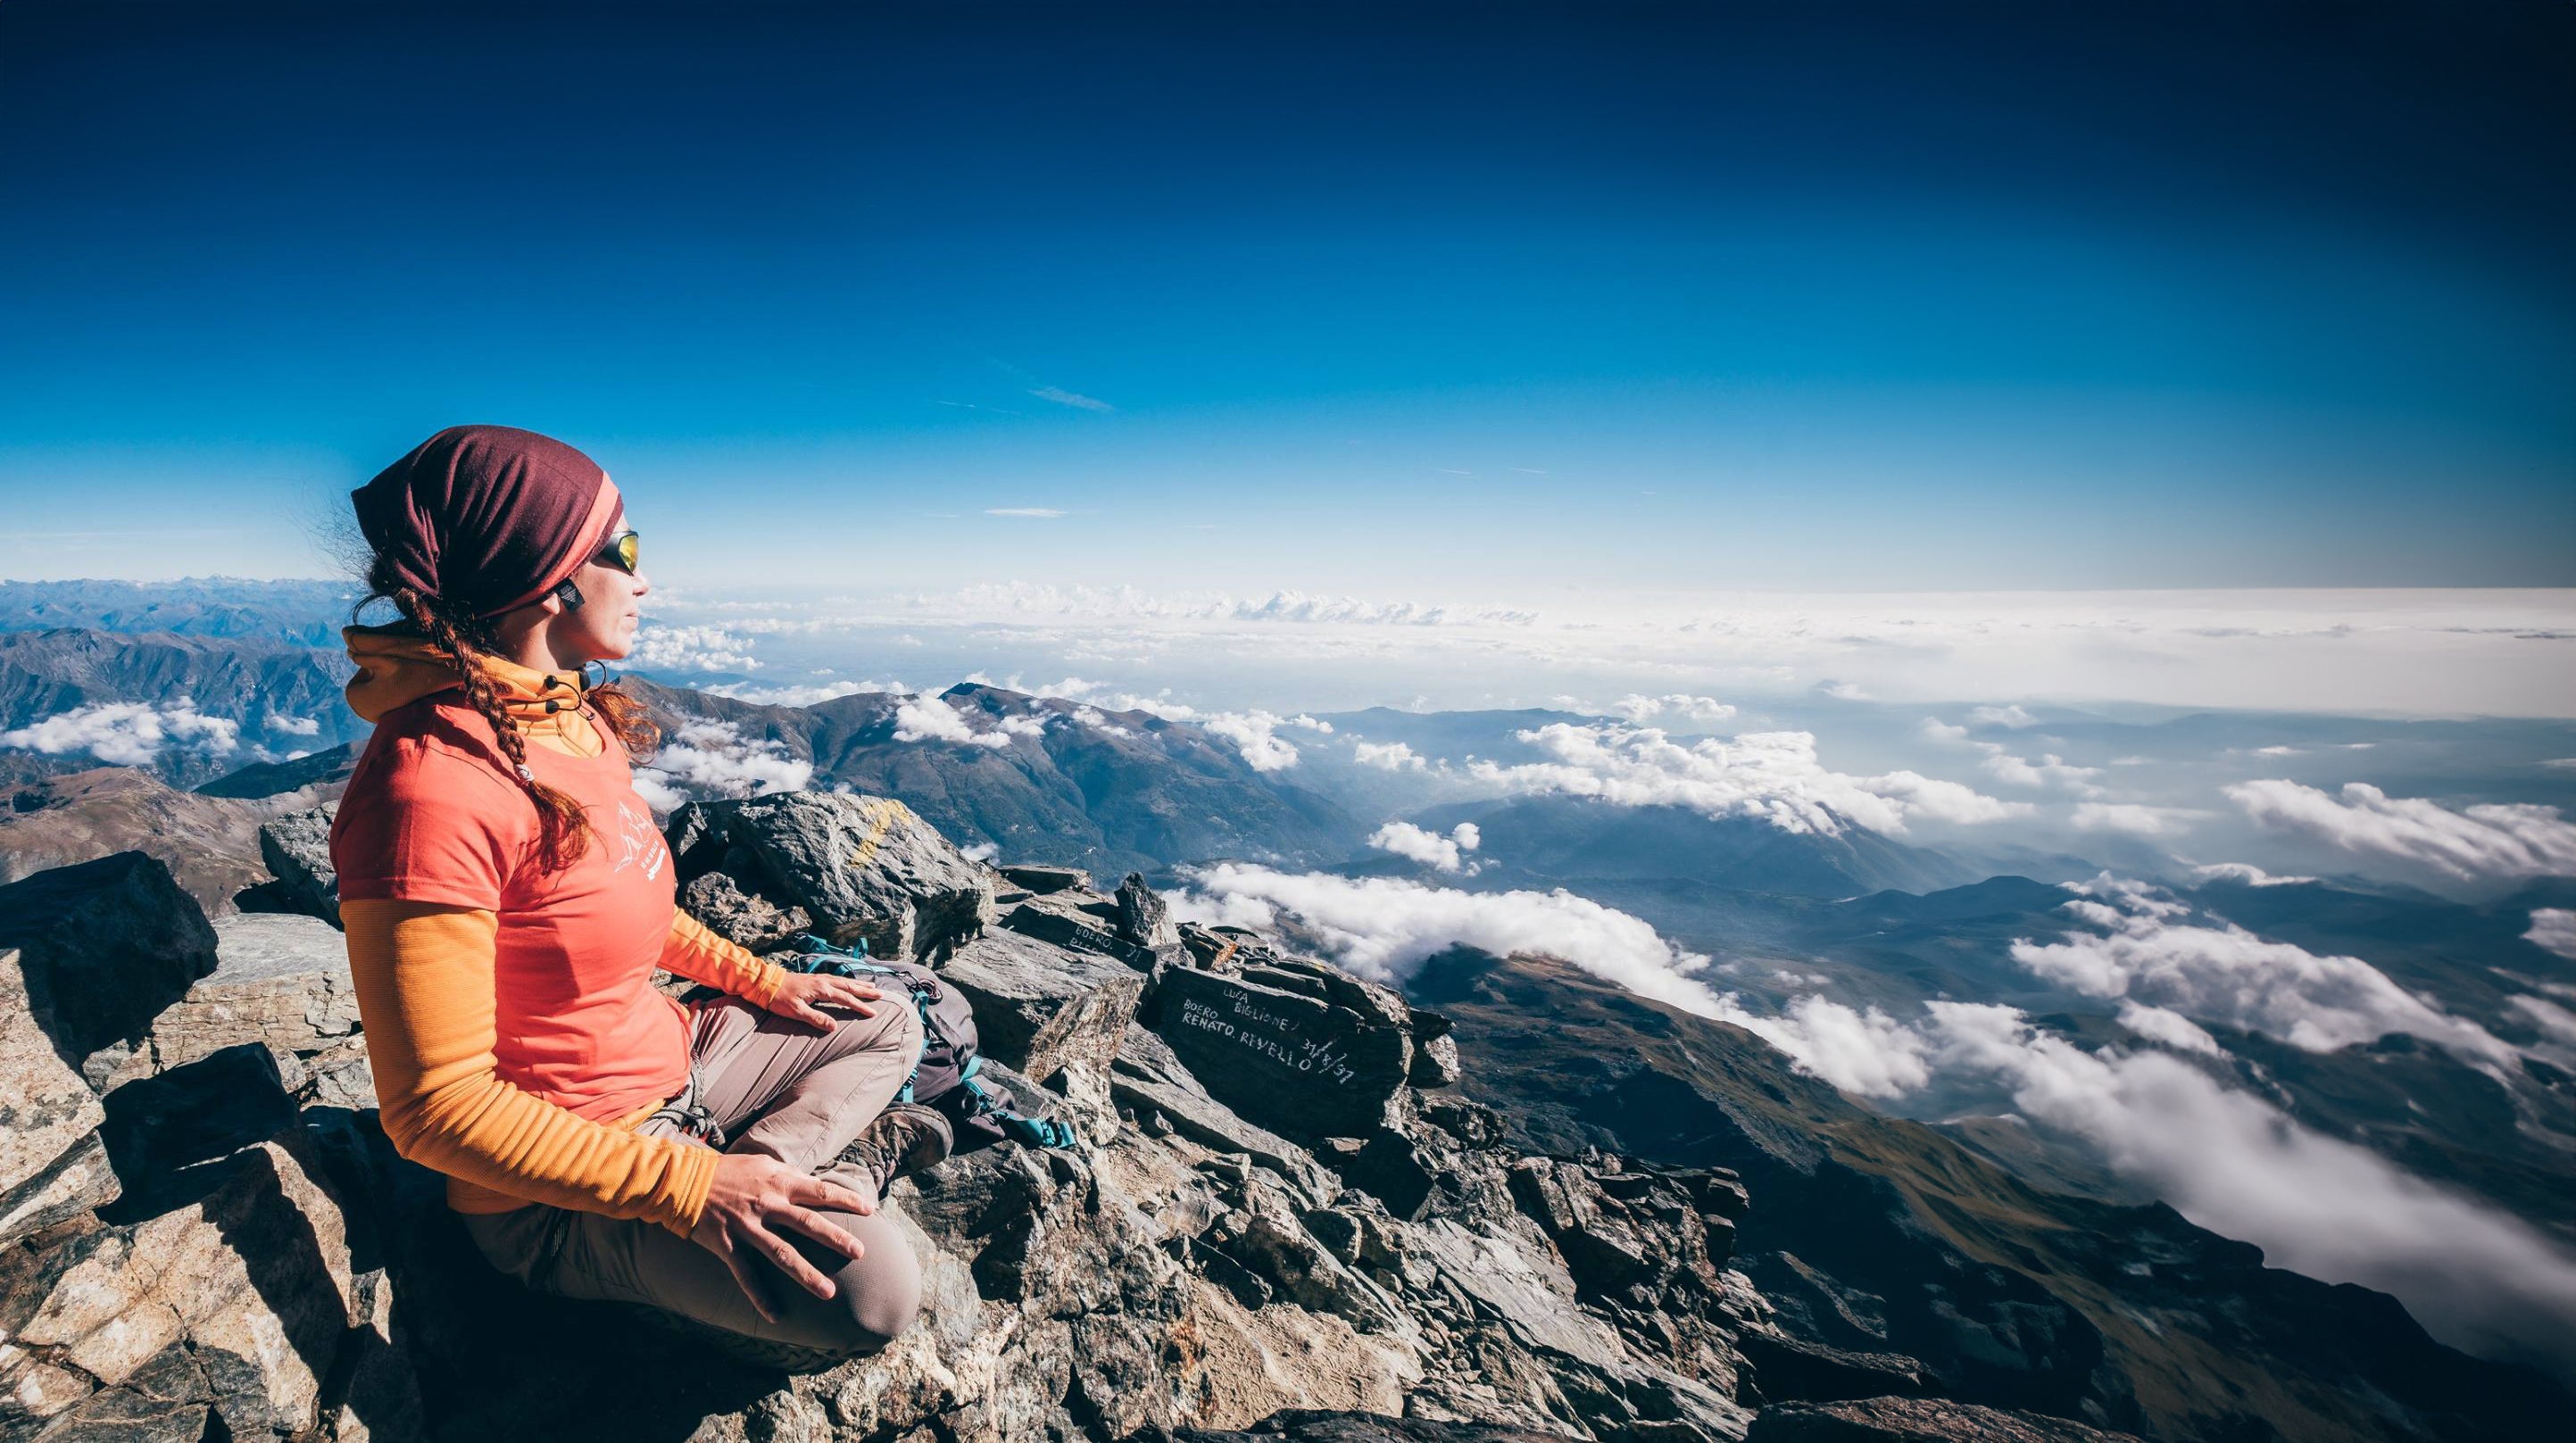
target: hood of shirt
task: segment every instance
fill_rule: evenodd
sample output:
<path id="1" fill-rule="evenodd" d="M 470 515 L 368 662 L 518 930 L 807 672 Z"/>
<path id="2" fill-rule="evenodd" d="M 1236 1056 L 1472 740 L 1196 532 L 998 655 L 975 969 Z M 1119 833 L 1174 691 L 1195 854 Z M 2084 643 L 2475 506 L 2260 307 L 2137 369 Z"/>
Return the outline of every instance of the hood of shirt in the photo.
<path id="1" fill-rule="evenodd" d="M 344 689 L 348 704 L 359 717 L 374 725 L 401 707 L 452 690 L 454 703 L 468 706 L 459 669 L 424 635 L 406 622 L 387 626 L 349 626 L 341 634 L 356 670 Z M 578 756 L 598 755 L 605 744 L 581 710 L 587 692 L 580 671 L 541 671 L 503 658 L 477 656 L 478 668 L 490 679 L 507 713 L 522 734 Z"/>

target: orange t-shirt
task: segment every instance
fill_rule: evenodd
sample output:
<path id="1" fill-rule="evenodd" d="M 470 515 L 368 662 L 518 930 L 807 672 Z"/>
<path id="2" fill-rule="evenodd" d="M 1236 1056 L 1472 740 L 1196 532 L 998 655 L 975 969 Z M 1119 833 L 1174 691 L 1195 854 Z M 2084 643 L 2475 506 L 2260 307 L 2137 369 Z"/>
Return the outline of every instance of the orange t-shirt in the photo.
<path id="1" fill-rule="evenodd" d="M 496 1071 L 505 1082 L 592 1121 L 612 1122 L 681 1093 L 689 1068 L 686 1013 L 650 983 L 673 929 L 676 891 L 671 857 L 647 804 L 634 790 L 629 755 L 611 735 L 599 756 L 583 758 L 533 744 L 525 752 L 536 778 L 581 802 L 591 830 L 583 857 L 551 875 L 537 865 L 538 817 L 481 716 L 460 698 L 442 694 L 387 713 L 352 775 L 332 829 L 331 850 L 343 901 L 402 900 L 491 911 L 498 919 L 495 966 Z"/>

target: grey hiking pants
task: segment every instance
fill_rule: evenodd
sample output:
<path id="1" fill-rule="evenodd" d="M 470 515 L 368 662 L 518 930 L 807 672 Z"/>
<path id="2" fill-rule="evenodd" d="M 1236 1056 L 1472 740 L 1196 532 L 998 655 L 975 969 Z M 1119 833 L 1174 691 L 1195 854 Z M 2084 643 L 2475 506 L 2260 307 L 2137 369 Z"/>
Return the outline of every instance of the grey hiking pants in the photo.
<path id="1" fill-rule="evenodd" d="M 874 1216 L 817 1210 L 860 1242 L 865 1255 L 850 1261 L 791 1231 L 781 1231 L 837 1287 L 833 1299 L 817 1298 L 755 1253 L 750 1262 L 782 1320 L 763 1320 L 719 1256 L 658 1224 L 537 1205 L 497 1214 L 464 1216 L 466 1229 L 493 1265 L 538 1291 L 570 1297 L 644 1304 L 742 1335 L 847 1355 L 877 1351 L 906 1328 L 919 1310 L 918 1262 L 882 1204 Z M 921 1023 L 908 997 L 897 988 L 868 1018 L 846 1016 L 827 1034 L 729 998 L 695 1010 L 689 1032 L 696 1100 L 729 1140 L 726 1151 L 766 1154 L 803 1172 L 824 1172 L 900 1091 L 920 1054 Z M 693 1139 L 665 1112 L 638 1127 L 643 1132 Z"/>

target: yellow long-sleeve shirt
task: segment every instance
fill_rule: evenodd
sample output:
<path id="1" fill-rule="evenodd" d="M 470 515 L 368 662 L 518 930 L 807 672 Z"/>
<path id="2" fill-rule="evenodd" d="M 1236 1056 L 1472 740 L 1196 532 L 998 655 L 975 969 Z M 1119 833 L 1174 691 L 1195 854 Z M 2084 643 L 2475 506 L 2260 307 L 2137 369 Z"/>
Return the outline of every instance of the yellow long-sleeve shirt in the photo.
<path id="1" fill-rule="evenodd" d="M 332 842 L 342 881 L 341 913 L 384 1126 L 400 1153 L 448 1175 L 450 1204 L 464 1212 L 501 1212 L 534 1202 L 657 1222 L 685 1236 L 695 1225 L 714 1175 L 716 1153 L 633 1130 L 686 1082 L 686 1019 L 647 985 L 654 965 L 768 1006 L 785 973 L 711 933 L 673 905 L 672 859 L 628 778 L 624 751 L 590 721 L 578 679 L 488 658 L 483 665 L 540 778 L 575 795 L 589 817 L 588 850 L 573 868 L 551 872 L 536 859 L 536 814 L 480 713 L 464 703 L 455 670 L 419 636 L 397 629 L 350 628 L 351 706 L 379 726 L 341 804 Z"/>

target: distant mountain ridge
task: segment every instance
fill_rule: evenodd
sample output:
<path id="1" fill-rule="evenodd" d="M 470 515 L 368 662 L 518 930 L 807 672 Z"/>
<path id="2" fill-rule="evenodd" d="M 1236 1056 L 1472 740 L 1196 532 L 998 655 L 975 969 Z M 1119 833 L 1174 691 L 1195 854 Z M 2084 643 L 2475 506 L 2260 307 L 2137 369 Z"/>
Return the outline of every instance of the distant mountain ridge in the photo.
<path id="1" fill-rule="evenodd" d="M 69 627 L 133 634 L 160 632 L 201 637 L 240 638 L 335 649 L 358 589 L 348 581 L 327 579 L 263 581 L 215 577 L 162 582 L 141 582 L 105 579 L 38 582 L 0 581 L 0 631 L 48 630 Z"/>
<path id="2" fill-rule="evenodd" d="M 179 706 L 238 727 L 234 748 L 190 744 L 178 737 L 159 747 L 154 765 L 165 777 L 182 784 L 205 780 L 270 753 L 322 750 L 365 735 L 369 728 L 348 711 L 341 694 L 350 667 L 344 658 L 315 648 L 249 637 L 204 637 L 165 632 L 133 634 L 76 628 L 0 633 L 0 730 L 22 728 L 89 707 L 133 702 L 163 711 Z"/>
<path id="3" fill-rule="evenodd" d="M 743 741 L 774 744 L 788 758 L 812 763 L 816 790 L 838 785 L 900 797 L 960 845 L 989 844 L 1016 858 L 1084 867 L 1105 874 L 1225 857 L 1301 866 L 1340 862 L 1367 830 L 1324 796 L 1253 770 L 1235 746 L 1190 723 L 1139 712 L 1104 712 L 1075 702 L 962 683 L 933 698 L 863 692 L 799 708 L 750 703 L 638 680 L 629 684 L 675 728 L 692 718 L 729 724 Z M 997 744 L 896 740 L 904 707 L 947 706 L 972 730 Z"/>
<path id="4" fill-rule="evenodd" d="M 2259 1250 L 2196 1227 L 2165 1206 L 2123 1207 L 2033 1188 L 1932 1128 L 1872 1112 L 1801 1071 L 1748 1032 L 1645 1000 L 1565 964 L 1534 956 L 1504 959 L 1462 948 L 1431 961 L 1408 984 L 1408 997 L 1455 1020 L 1469 1095 L 1496 1108 L 1523 1147 L 1563 1155 L 1600 1145 L 1673 1165 L 1734 1167 L 1770 1206 L 1745 1219 L 1738 1256 L 1793 1331 L 1830 1346 L 1920 1356 L 1971 1401 L 2030 1408 L 2167 1438 L 2345 1440 L 2542 1438 L 2565 1420 L 2566 1393 L 2532 1370 L 2477 1360 L 2432 1340 L 2393 1297 L 2262 1266 Z"/>

